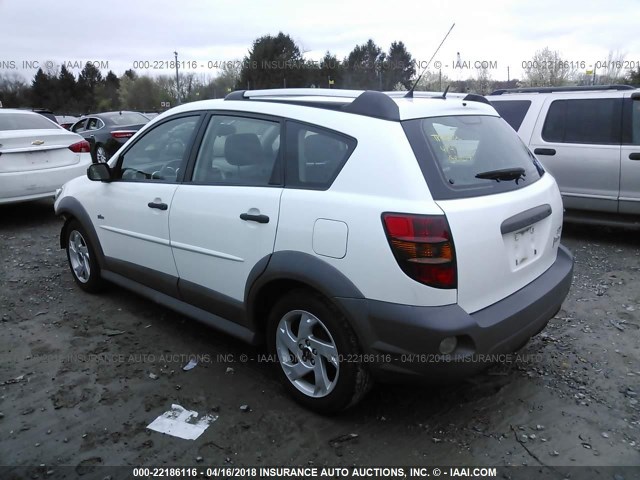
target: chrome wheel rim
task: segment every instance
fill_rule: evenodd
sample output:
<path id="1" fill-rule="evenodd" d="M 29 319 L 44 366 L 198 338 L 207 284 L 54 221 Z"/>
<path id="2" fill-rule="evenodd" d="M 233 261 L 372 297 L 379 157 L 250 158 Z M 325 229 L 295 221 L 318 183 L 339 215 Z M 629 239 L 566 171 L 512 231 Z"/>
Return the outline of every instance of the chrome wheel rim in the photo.
<path id="1" fill-rule="evenodd" d="M 301 310 L 296 310 L 286 313 L 279 322 L 276 333 L 276 349 L 280 365 L 289 381 L 301 392 L 309 397 L 318 398 L 327 396 L 336 386 L 339 376 L 339 353 L 332 337 L 328 329 L 321 320 L 309 312 Z"/>
<path id="2" fill-rule="evenodd" d="M 88 247 L 86 242 L 82 235 L 77 230 L 73 230 L 69 237 L 69 246 L 68 244 L 69 259 L 73 273 L 78 280 L 83 283 L 87 283 L 89 280 L 91 271 L 90 266 L 90 259 Z"/>
<path id="3" fill-rule="evenodd" d="M 100 163 L 104 163 L 107 161 L 107 157 L 106 152 L 102 146 L 101 146 L 97 148 L 96 153 L 96 157 L 98 162 Z"/>

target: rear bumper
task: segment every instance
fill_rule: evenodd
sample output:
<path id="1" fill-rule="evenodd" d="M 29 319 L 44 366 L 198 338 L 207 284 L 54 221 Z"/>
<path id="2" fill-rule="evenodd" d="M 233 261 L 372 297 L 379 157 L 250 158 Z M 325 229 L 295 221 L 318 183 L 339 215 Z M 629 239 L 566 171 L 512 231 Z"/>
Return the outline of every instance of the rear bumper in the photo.
<path id="1" fill-rule="evenodd" d="M 527 286 L 491 306 L 472 314 L 467 313 L 457 305 L 434 307 L 409 306 L 364 299 L 336 299 L 352 320 L 365 354 L 363 361 L 368 364 L 376 378 L 386 380 L 398 380 L 404 377 L 424 377 L 434 380 L 450 380 L 471 375 L 504 358 L 503 354 L 512 353 L 522 346 L 533 336 L 543 329 L 560 308 L 569 291 L 571 285 L 573 268 L 573 257 L 567 249 L 560 245 L 556 261 L 548 270 Z M 456 336 L 459 345 L 454 352 L 446 356 L 439 353 L 439 346 L 444 337 Z"/>
<path id="2" fill-rule="evenodd" d="M 15 203 L 49 197 L 54 197 L 56 189 L 60 188 L 66 182 L 76 177 L 86 175 L 87 168 L 91 163 L 90 157 L 86 153 L 79 163 L 71 165 L 38 170 L 19 172 L 8 172 L 0 173 L 0 204 Z"/>

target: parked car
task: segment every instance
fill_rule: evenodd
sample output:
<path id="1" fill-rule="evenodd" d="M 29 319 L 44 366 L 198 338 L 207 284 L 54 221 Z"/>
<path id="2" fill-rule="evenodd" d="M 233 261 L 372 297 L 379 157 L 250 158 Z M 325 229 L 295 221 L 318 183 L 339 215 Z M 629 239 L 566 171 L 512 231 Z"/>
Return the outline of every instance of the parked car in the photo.
<path id="1" fill-rule="evenodd" d="M 68 115 L 56 115 L 55 117 L 58 124 L 62 127 L 68 130 L 70 130 L 71 126 L 76 123 L 79 119 L 79 117 L 72 116 Z"/>
<path id="2" fill-rule="evenodd" d="M 454 379 L 485 369 L 493 355 L 518 350 L 556 314 L 571 287 L 573 257 L 560 243 L 563 209 L 556 182 L 482 96 L 470 95 L 403 98 L 407 94 L 314 89 L 233 92 L 224 99 L 188 103 L 166 112 L 149 123 L 108 162 L 90 165 L 87 176 L 65 184 L 55 204 L 56 213 L 66 218 L 60 236 L 75 283 L 84 291 L 95 292 L 108 280 L 250 343 L 267 342 L 283 385 L 297 401 L 320 412 L 335 412 L 358 402 L 374 380 Z"/>
<path id="3" fill-rule="evenodd" d="M 522 139 L 533 151 L 558 183 L 566 210 L 565 220 L 570 221 L 640 227 L 640 90 L 626 85 L 608 85 L 604 86 L 532 88 L 495 91 L 489 98 L 492 104 L 501 115 L 518 133 Z"/>
<path id="4" fill-rule="evenodd" d="M 37 108 L 33 108 L 32 111 L 41 115 L 47 118 L 53 122 L 57 124 L 58 123 L 56 118 L 52 111 L 48 110 L 49 109 Z"/>
<path id="5" fill-rule="evenodd" d="M 137 112 L 123 111 L 116 112 L 108 112 L 90 115 L 83 117 L 72 126 L 70 130 L 81 135 L 92 144 L 92 151 L 94 159 L 98 162 L 105 162 L 132 136 L 144 125 L 149 122 L 149 118 Z"/>
<path id="6" fill-rule="evenodd" d="M 0 204 L 19 202 L 54 196 L 56 190 L 69 180 L 80 175 L 85 176 L 87 168 L 91 161 L 88 143 L 80 136 L 65 130 L 55 123 L 41 115 L 30 111 L 11 109 L 0 109 Z"/>

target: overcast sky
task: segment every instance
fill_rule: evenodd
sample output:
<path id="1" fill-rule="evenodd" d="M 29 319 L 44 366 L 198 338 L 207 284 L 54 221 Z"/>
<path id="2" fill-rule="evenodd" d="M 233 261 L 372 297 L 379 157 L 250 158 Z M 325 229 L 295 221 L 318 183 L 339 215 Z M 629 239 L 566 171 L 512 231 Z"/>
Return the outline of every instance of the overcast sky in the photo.
<path id="1" fill-rule="evenodd" d="M 214 77 L 218 72 L 209 61 L 242 59 L 256 37 L 281 31 L 290 35 L 302 49 L 306 58 L 319 60 L 327 49 L 342 59 L 356 46 L 371 38 L 386 51 L 395 40 L 402 40 L 415 59 L 426 63 L 452 24 L 457 24 L 433 62 L 454 79 L 470 77 L 478 60 L 489 62 L 492 79 L 506 79 L 509 65 L 511 78 L 522 78 L 522 62 L 530 60 L 535 51 L 547 46 L 562 53 L 564 59 L 589 65 L 606 60 L 609 51 L 619 51 L 631 67 L 640 63 L 640 0 L 610 0 L 606 2 L 591 0 L 473 0 L 397 2 L 328 0 L 313 2 L 298 0 L 247 1 L 143 0 L 78 1 L 56 0 L 0 0 L 0 72 L 18 72 L 30 79 L 36 72 L 23 62 L 38 66 L 68 64 L 77 76 L 85 61 L 95 61 L 120 75 L 137 61 L 161 62 L 173 59 L 174 50 L 178 51 L 180 61 L 196 61 L 198 73 Z M 457 51 L 470 70 L 452 70 Z M 138 74 L 174 73 L 169 69 L 147 70 L 140 68 Z"/>

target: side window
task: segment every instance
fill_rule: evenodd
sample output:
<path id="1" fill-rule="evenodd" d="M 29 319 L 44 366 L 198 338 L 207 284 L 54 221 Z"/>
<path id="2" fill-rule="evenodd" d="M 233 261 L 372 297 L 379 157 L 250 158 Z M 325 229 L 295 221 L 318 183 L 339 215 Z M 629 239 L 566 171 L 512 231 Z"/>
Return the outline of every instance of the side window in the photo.
<path id="1" fill-rule="evenodd" d="M 280 134 L 281 126 L 279 122 L 252 118 L 221 115 L 216 115 L 211 117 L 196 159 L 192 178 L 195 183 L 237 185 L 267 186 L 281 184 L 277 166 L 280 148 Z"/>
<path id="2" fill-rule="evenodd" d="M 78 133 L 76 132 L 80 132 L 85 131 L 86 127 L 87 119 L 83 119 L 78 122 L 72 127 L 72 131 Z"/>
<path id="3" fill-rule="evenodd" d="M 548 142 L 596 144 L 621 144 L 621 111 L 622 99 L 609 98 L 611 99 L 585 99 L 557 100 L 551 103 L 542 132 L 542 138 Z"/>
<path id="4" fill-rule="evenodd" d="M 640 100 L 633 100 L 627 97 L 624 101 L 624 116 L 623 139 L 623 144 L 640 145 Z"/>
<path id="5" fill-rule="evenodd" d="M 116 177 L 126 181 L 153 181 L 172 182 L 176 180 L 186 161 L 199 115 L 177 118 L 164 122 L 146 133 L 133 144 L 120 158 L 116 167 Z"/>
<path id="6" fill-rule="evenodd" d="M 98 122 L 99 124 L 99 119 L 95 118 L 90 118 L 87 123 L 86 131 L 95 130 L 99 128 Z"/>
<path id="7" fill-rule="evenodd" d="M 355 148 L 357 143 L 353 138 L 327 130 L 290 121 L 286 125 L 286 160 L 285 183 L 287 187 L 318 189 L 328 189 Z"/>
<path id="8" fill-rule="evenodd" d="M 531 105 L 531 101 L 527 100 L 509 100 L 505 101 L 498 101 L 492 102 L 492 105 L 504 120 L 516 131 L 518 131 Z"/>

